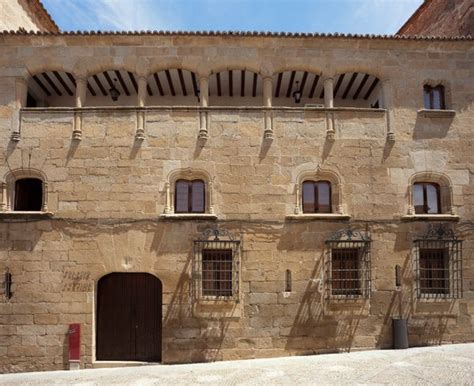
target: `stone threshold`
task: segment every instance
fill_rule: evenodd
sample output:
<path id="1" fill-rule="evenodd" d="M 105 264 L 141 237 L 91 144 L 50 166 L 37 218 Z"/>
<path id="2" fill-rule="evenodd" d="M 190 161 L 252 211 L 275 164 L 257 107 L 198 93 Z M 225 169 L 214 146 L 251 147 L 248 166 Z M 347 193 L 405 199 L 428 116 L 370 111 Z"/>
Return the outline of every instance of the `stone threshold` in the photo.
<path id="1" fill-rule="evenodd" d="M 0 211 L 0 218 L 3 219 L 38 219 L 51 217 L 55 214 L 54 213 L 49 211 Z"/>
<path id="2" fill-rule="evenodd" d="M 288 220 L 297 221 L 303 221 L 326 220 L 348 220 L 352 217 L 351 216 L 346 214 L 335 214 L 328 213 L 326 214 L 299 214 L 287 215 L 284 217 Z"/>

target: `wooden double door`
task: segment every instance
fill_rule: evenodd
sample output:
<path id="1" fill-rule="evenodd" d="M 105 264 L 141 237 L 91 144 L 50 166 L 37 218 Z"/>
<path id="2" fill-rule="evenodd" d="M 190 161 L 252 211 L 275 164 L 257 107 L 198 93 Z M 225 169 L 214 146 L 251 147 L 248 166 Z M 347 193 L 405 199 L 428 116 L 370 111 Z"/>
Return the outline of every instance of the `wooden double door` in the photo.
<path id="1" fill-rule="evenodd" d="M 161 361 L 162 311 L 162 285 L 159 279 L 148 273 L 111 273 L 101 278 L 98 283 L 97 309 L 96 354 L 97 360 L 138 361 L 157 362 Z"/>

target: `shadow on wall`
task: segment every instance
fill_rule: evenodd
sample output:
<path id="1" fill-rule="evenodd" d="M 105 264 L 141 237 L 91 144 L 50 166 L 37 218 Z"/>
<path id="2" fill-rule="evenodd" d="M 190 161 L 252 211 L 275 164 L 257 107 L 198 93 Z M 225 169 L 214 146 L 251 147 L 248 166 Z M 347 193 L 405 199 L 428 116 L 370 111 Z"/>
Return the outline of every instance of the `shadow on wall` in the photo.
<path id="1" fill-rule="evenodd" d="M 413 139 L 418 140 L 425 139 L 444 138 L 448 136 L 449 130 L 453 122 L 454 118 L 453 116 L 441 117 L 432 118 L 423 116 L 422 114 L 418 113 L 416 118 L 415 125 L 413 132 Z"/>

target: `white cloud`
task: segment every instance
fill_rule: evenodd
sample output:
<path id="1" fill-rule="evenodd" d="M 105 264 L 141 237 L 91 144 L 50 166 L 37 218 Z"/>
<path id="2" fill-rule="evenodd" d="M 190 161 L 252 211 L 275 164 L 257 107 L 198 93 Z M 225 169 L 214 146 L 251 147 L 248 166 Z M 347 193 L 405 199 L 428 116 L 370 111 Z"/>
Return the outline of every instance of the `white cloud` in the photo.
<path id="1" fill-rule="evenodd" d="M 169 12 L 165 15 L 158 6 L 158 1 L 150 0 L 44 0 L 45 3 L 49 5 L 48 9 L 54 14 L 60 25 L 65 25 L 64 29 L 123 30 L 158 30 L 175 29 L 179 21 L 175 16 Z"/>

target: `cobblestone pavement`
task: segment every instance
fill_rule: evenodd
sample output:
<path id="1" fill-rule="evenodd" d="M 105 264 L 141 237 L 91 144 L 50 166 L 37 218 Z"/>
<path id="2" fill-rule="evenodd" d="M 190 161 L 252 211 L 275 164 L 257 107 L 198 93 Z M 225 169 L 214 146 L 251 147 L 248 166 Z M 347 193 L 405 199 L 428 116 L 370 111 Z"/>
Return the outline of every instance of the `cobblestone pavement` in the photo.
<path id="1" fill-rule="evenodd" d="M 118 384 L 141 385 L 179 385 L 202 384 L 231 385 L 249 385 L 266 384 L 271 385 L 312 384 L 439 384 L 474 385 L 474 344 L 464 344 L 428 347 L 403 350 L 384 350 L 311 356 L 247 360 L 185 365 L 156 365 L 89 370 L 10 374 L 0 376 L 0 384 L 11 385 L 62 385 L 66 384 L 85 385 L 105 385 Z"/>

